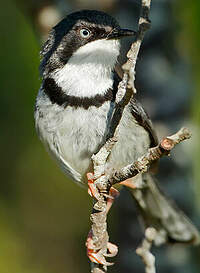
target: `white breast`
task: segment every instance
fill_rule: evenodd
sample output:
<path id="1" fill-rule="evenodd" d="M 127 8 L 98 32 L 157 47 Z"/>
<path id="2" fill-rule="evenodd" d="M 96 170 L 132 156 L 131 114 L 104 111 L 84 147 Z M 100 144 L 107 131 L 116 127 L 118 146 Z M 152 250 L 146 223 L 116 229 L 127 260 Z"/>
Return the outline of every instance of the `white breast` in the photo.
<path id="1" fill-rule="evenodd" d="M 53 72 L 52 75 L 58 85 L 58 86 L 62 87 L 63 91 L 70 95 L 81 97 L 89 97 L 94 96 L 98 94 L 104 94 L 108 89 L 112 87 L 113 82 L 112 77 L 112 71 L 118 58 L 120 46 L 119 41 L 115 40 L 106 40 L 102 39 L 91 42 L 79 48 L 72 56 L 64 67 Z"/>
<path id="2" fill-rule="evenodd" d="M 78 182 L 85 179 L 85 172 L 91 168 L 91 155 L 98 150 L 101 144 L 105 139 L 107 132 L 107 127 L 113 107 L 113 103 L 109 102 L 105 102 L 101 107 L 97 108 L 92 106 L 87 110 L 80 108 L 68 107 L 65 109 L 55 104 L 47 103 L 48 97 L 41 91 L 39 95 L 38 95 L 36 111 L 35 113 L 36 127 L 41 140 L 44 142 L 46 147 L 57 160 L 64 171 L 72 178 Z"/>

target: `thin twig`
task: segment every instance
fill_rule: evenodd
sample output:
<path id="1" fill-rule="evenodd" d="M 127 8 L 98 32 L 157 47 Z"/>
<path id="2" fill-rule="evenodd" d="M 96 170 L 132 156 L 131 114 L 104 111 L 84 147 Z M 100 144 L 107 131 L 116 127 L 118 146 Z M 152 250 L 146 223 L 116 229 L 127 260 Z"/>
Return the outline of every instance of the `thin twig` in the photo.
<path id="1" fill-rule="evenodd" d="M 151 0 L 142 0 L 142 5 L 141 14 L 139 20 L 139 28 L 136 41 L 132 44 L 130 49 L 127 54 L 127 58 L 128 58 L 127 62 L 122 66 L 123 72 L 124 70 L 124 75 L 128 74 L 128 80 L 127 87 L 133 90 L 134 94 L 136 91 L 134 84 L 135 78 L 135 69 L 137 58 L 140 48 L 142 42 L 146 31 L 150 28 L 149 12 L 150 10 Z"/>
<path id="2" fill-rule="evenodd" d="M 145 233 L 145 237 L 141 245 L 141 246 L 136 249 L 136 253 L 141 257 L 145 265 L 145 272 L 148 273 L 156 273 L 155 264 L 155 258 L 153 254 L 150 251 L 152 244 L 156 237 L 156 233 L 157 233 L 155 229 L 151 227 L 150 227 L 146 229 Z"/>
<path id="3" fill-rule="evenodd" d="M 181 128 L 176 134 L 163 138 L 159 144 L 156 147 L 150 148 L 146 154 L 140 158 L 135 162 L 122 168 L 121 170 L 117 170 L 113 171 L 109 178 L 109 184 L 112 185 L 119 183 L 129 178 L 131 178 L 135 176 L 139 173 L 146 172 L 153 161 L 155 161 L 159 159 L 164 155 L 168 155 L 175 145 L 191 137 L 191 135 L 188 129 L 186 128 Z"/>

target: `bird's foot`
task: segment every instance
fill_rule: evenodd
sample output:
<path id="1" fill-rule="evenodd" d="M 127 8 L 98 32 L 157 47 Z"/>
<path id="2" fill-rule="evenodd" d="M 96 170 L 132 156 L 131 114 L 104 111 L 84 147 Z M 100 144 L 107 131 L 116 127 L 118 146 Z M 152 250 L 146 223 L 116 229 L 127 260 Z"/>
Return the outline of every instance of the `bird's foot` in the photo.
<path id="1" fill-rule="evenodd" d="M 95 179 L 94 181 L 93 174 L 91 173 L 87 173 L 88 185 L 88 191 L 89 195 L 96 199 L 97 200 L 99 200 L 100 194 L 98 189 L 95 184 Z M 104 194 L 104 195 L 107 199 L 106 214 L 109 211 L 113 203 L 115 198 L 119 196 L 119 191 L 113 187 L 111 187 L 109 193 L 110 194 Z"/>
<path id="2" fill-rule="evenodd" d="M 106 266 L 112 265 L 114 263 L 107 262 L 105 257 L 113 257 L 117 255 L 118 251 L 118 247 L 115 245 L 109 242 L 106 243 L 106 248 L 105 250 L 105 245 L 101 248 L 96 248 L 94 243 L 93 240 L 93 235 L 92 230 L 91 230 L 88 235 L 86 243 L 87 251 L 87 256 L 89 257 L 90 261 L 99 264 Z M 96 185 L 95 184 L 94 176 L 91 172 L 87 174 L 88 184 L 88 192 L 91 196 L 97 200 L 101 199 L 100 198 L 100 192 Z M 119 193 L 115 188 L 111 187 L 109 191 L 109 194 L 103 193 L 103 195 L 106 199 L 107 200 L 106 205 L 106 214 L 107 214 L 111 207 L 113 203 L 115 198 L 118 197 Z"/>
<path id="3" fill-rule="evenodd" d="M 115 245 L 109 242 L 107 242 L 107 254 L 106 252 L 105 254 L 103 249 L 96 249 L 93 242 L 92 235 L 92 231 L 90 231 L 88 235 L 86 243 L 87 251 L 87 255 L 91 262 L 92 262 L 103 265 L 108 266 L 113 265 L 113 263 L 107 262 L 105 257 L 113 257 L 117 255 L 118 251 L 118 247 Z"/>
<path id="4" fill-rule="evenodd" d="M 88 192 L 90 196 L 91 196 L 97 200 L 99 199 L 100 195 L 99 196 L 99 191 L 96 185 L 95 184 L 94 176 L 93 173 L 87 173 L 88 187 Z M 123 181 L 118 184 L 123 185 L 125 186 L 133 189 L 137 189 L 138 187 L 134 181 L 134 179 L 127 179 Z M 108 202 L 111 202 L 111 201 L 110 200 L 118 196 L 119 194 L 119 193 L 115 188 L 111 187 L 109 194 L 110 195 L 105 195 L 107 194 L 103 195 L 108 198 Z M 114 193 L 115 191 L 116 193 L 116 194 Z"/>
<path id="5" fill-rule="evenodd" d="M 89 195 L 97 200 L 99 200 L 100 194 L 98 188 L 96 187 L 93 173 L 87 173 L 88 187 L 88 191 Z"/>

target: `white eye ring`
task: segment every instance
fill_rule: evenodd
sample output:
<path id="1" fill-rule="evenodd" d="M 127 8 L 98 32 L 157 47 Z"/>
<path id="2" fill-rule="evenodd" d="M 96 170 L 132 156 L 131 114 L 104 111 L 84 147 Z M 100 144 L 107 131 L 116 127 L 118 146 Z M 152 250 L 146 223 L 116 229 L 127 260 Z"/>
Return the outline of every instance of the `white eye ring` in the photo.
<path id="1" fill-rule="evenodd" d="M 87 29 L 83 28 L 80 30 L 80 33 L 81 37 L 86 38 L 88 38 L 89 37 L 91 32 Z"/>

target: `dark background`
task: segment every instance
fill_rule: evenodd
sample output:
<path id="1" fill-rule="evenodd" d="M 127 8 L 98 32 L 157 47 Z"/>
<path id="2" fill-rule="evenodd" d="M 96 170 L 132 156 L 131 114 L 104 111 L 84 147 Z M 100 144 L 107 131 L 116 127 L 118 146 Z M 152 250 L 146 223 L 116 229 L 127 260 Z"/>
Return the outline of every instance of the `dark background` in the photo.
<path id="1" fill-rule="evenodd" d="M 68 13 L 82 8 L 97 9 L 105 11 L 117 18 L 122 27 L 136 29 L 136 23 L 139 15 L 140 1 L 132 0 L 74 0 L 41 1 L 35 0 L 9 0 L 1 2 L 0 17 L 0 116 L 1 128 L 0 132 L 1 154 L 0 213 L 0 273 L 71 273 L 90 272 L 84 244 L 90 226 L 89 217 L 92 202 L 86 192 L 69 181 L 47 154 L 35 133 L 33 115 L 34 103 L 40 83 L 38 70 L 40 45 L 45 39 L 50 28 Z M 137 64 L 137 81 L 138 95 L 153 120 L 160 137 L 174 132 L 184 125 L 190 128 L 193 134 L 192 139 L 178 146 L 169 158 L 162 159 L 158 176 L 162 186 L 168 193 L 193 220 L 200 229 L 199 209 L 200 177 L 199 123 L 200 119 L 200 77 L 199 73 L 200 49 L 200 2 L 183 0 L 153 0 L 151 12 L 152 28 L 145 37 Z M 142 237 L 141 231 L 137 221 L 135 209 L 131 199 L 124 189 L 109 216 L 109 227 L 111 240 L 119 244 L 120 250 L 115 264 L 108 272 L 144 272 L 144 266 L 134 252 Z M 180 246 L 165 246 L 154 250 L 158 272 L 197 273 L 200 267 L 200 249 Z M 132 40 L 125 39 L 123 45 L 121 61 L 125 60 L 125 51 Z"/>

